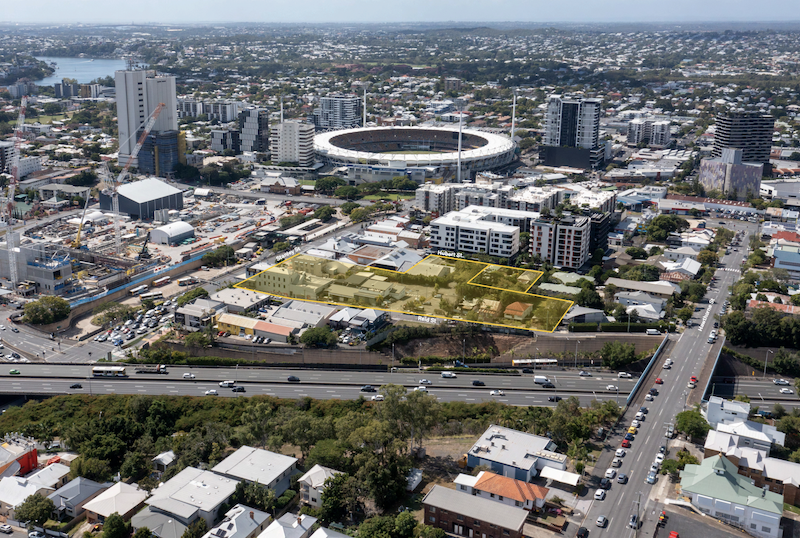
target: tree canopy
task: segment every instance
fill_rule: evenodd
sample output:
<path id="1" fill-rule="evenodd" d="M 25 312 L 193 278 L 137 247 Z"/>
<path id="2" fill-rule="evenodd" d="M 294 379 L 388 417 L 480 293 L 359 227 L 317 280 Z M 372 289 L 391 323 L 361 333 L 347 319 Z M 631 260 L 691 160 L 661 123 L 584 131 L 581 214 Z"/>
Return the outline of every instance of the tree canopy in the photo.
<path id="1" fill-rule="evenodd" d="M 36 493 L 26 498 L 15 510 L 16 518 L 20 521 L 24 521 L 33 523 L 37 525 L 43 525 L 51 516 L 55 508 L 52 500 L 40 494 Z"/>
<path id="2" fill-rule="evenodd" d="M 65 299 L 55 296 L 44 296 L 39 299 L 28 303 L 24 307 L 24 319 L 27 323 L 36 324 L 48 324 L 64 320 L 68 317 L 71 309 L 69 304 Z"/>
<path id="3" fill-rule="evenodd" d="M 675 215 L 659 215 L 652 220 L 648 225 L 647 232 L 647 237 L 649 240 L 662 242 L 666 240 L 670 233 L 681 231 L 689 227 L 689 223 L 684 219 Z"/>

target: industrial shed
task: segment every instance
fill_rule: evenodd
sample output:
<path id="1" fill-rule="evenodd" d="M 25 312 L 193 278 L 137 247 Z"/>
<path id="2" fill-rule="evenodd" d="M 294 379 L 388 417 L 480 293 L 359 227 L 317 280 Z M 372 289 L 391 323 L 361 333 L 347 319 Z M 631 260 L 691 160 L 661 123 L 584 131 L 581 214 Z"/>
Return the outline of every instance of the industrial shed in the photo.
<path id="1" fill-rule="evenodd" d="M 192 226 L 187 223 L 182 221 L 178 221 L 153 229 L 150 233 L 150 240 L 152 243 L 168 245 L 178 243 L 186 239 L 194 237 L 194 230 Z"/>
<path id="2" fill-rule="evenodd" d="M 155 178 L 149 178 L 136 182 L 122 185 L 118 188 L 120 212 L 135 218 L 146 220 L 152 219 L 156 210 L 165 209 L 183 210 L 183 194 L 181 190 Z M 100 192 L 100 206 L 102 211 L 110 210 L 112 205 L 110 193 Z"/>

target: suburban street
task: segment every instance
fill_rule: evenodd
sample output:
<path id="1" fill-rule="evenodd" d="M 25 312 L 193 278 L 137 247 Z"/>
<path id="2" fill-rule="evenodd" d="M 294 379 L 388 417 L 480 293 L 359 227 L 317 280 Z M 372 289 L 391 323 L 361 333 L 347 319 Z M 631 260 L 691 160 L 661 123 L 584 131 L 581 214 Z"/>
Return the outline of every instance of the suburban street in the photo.
<path id="1" fill-rule="evenodd" d="M 611 468 L 611 462 L 626 430 L 640 406 L 646 406 L 649 411 L 616 473 L 624 473 L 629 477 L 627 484 L 619 484 L 615 477 L 604 501 L 593 501 L 583 523 L 593 535 L 615 538 L 630 538 L 638 536 L 638 532 L 629 526 L 630 516 L 638 513 L 642 522 L 640 528 L 650 530 L 655 526 L 655 520 L 663 507 L 661 500 L 665 497 L 661 492 L 669 478 L 659 474 L 655 485 L 646 484 L 645 479 L 659 449 L 667 440 L 665 436 L 667 425 L 674 422 L 675 415 L 684 410 L 690 390 L 703 391 L 706 380 L 701 379 L 696 389 L 688 389 L 687 384 L 691 376 L 700 376 L 706 361 L 712 361 L 717 357 L 709 355 L 712 345 L 707 342 L 715 320 L 727 295 L 728 287 L 740 278 L 739 268 L 746 254 L 747 235 L 755 231 L 757 225 L 738 221 L 728 223 L 734 231 L 748 229 L 739 249 L 722 258 L 716 274 L 718 283 L 707 294 L 701 309 L 692 318 L 692 326 L 678 337 L 670 335 L 673 345 L 668 355 L 674 362 L 671 369 L 662 369 L 663 359 L 655 365 L 656 375 L 663 380 L 663 385 L 645 385 L 612 436 L 606 440 L 607 447 L 598 459 L 588 495 L 593 496 L 607 468 Z M 644 398 L 651 386 L 656 386 L 659 392 L 652 402 L 645 402 Z M 595 522 L 601 514 L 610 520 L 604 529 L 596 527 Z M 670 450 L 666 457 L 674 457 L 674 451 Z M 716 301 L 713 305 L 707 301 L 712 298 Z M 708 218 L 716 225 L 717 219 Z"/>

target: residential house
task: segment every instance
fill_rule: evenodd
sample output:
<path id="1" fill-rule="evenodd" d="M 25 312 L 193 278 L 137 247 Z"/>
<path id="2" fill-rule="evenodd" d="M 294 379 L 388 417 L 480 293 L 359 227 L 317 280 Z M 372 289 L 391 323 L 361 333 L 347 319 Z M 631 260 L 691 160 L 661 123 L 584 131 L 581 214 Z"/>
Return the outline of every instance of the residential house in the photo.
<path id="1" fill-rule="evenodd" d="M 200 519 L 204 519 L 208 526 L 212 526 L 218 518 L 220 507 L 225 505 L 233 494 L 239 481 L 216 473 L 191 467 L 187 467 L 172 478 L 152 491 L 152 495 L 146 502 L 149 507 L 150 514 L 137 514 L 137 517 L 147 517 L 153 513 L 159 513 L 165 517 L 177 519 L 181 523 L 188 526 Z"/>
<path id="2" fill-rule="evenodd" d="M 0 479 L 0 515 L 8 518 L 15 519 L 15 509 L 20 505 L 31 495 L 38 494 L 47 496 L 55 490 L 51 487 L 45 486 L 41 484 L 19 476 L 8 476 Z"/>
<path id="3" fill-rule="evenodd" d="M 157 455 L 151 460 L 153 464 L 153 468 L 156 473 L 160 476 L 169 468 L 175 464 L 176 458 L 175 453 L 171 450 Z"/>
<path id="4" fill-rule="evenodd" d="M 296 516 L 290 513 L 286 513 L 281 517 L 271 523 L 262 533 L 258 535 L 258 538 L 309 538 L 312 528 L 317 521 L 317 518 L 304 514 Z"/>
<path id="5" fill-rule="evenodd" d="M 624 291 L 642 291 L 666 299 L 677 293 L 681 292 L 680 287 L 674 284 L 667 282 L 646 282 L 634 281 L 612 277 L 606 280 L 606 286 L 613 285 Z"/>
<path id="6" fill-rule="evenodd" d="M 111 482 L 102 484 L 83 477 L 77 477 L 48 496 L 49 499 L 53 501 L 55 509 L 53 519 L 60 521 L 63 520 L 69 520 L 81 516 L 84 512 L 84 505 L 111 486 Z"/>
<path id="7" fill-rule="evenodd" d="M 469 451 L 467 455 L 467 466 L 473 468 L 482 465 L 487 466 L 494 473 L 528 482 L 534 477 L 538 475 L 540 470 L 546 467 L 551 467 L 561 470 L 566 470 L 566 456 L 554 452 L 556 445 L 548 438 L 535 435 L 492 424 L 480 437 Z"/>
<path id="8" fill-rule="evenodd" d="M 697 261 L 697 255 L 701 251 L 690 246 L 681 246 L 683 247 L 670 248 L 664 249 L 663 255 L 668 259 L 674 261 L 681 261 L 688 258 Z"/>
<path id="9" fill-rule="evenodd" d="M 656 311 L 660 312 L 665 306 L 667 301 L 662 297 L 654 295 L 641 291 L 620 291 L 614 295 L 615 301 L 626 307 L 630 306 L 651 305 Z"/>
<path id="10" fill-rule="evenodd" d="M 322 505 L 322 497 L 324 493 L 325 485 L 325 481 L 330 478 L 342 472 L 316 464 L 297 481 L 301 488 L 301 502 L 314 508 L 320 508 Z"/>
<path id="11" fill-rule="evenodd" d="M 289 488 L 291 476 L 297 472 L 297 458 L 291 457 L 261 449 L 258 449 L 245 445 L 219 463 L 212 469 L 215 473 L 248 482 L 256 482 L 274 491 L 276 496 L 280 496 Z"/>
<path id="12" fill-rule="evenodd" d="M 504 312 L 504 317 L 507 319 L 512 319 L 520 321 L 523 320 L 531 314 L 533 306 L 534 305 L 517 301 L 512 303 L 507 306 Z"/>
<path id="13" fill-rule="evenodd" d="M 738 474 L 736 465 L 721 455 L 705 458 L 700 465 L 689 464 L 680 472 L 682 494 L 690 498 L 691 504 L 701 511 L 719 520 L 733 525 L 759 538 L 777 538 L 781 536 L 780 522 L 783 511 L 783 496 L 753 484 L 750 478 Z"/>
<path id="14" fill-rule="evenodd" d="M 68 476 L 70 472 L 70 467 L 61 463 L 53 463 L 25 477 L 31 482 L 38 483 L 46 487 L 56 490 L 64 486 L 68 481 Z"/>
<path id="15" fill-rule="evenodd" d="M 267 513 L 241 504 L 237 504 L 225 513 L 225 517 L 222 521 L 206 533 L 202 538 L 255 538 L 261 534 L 271 521 L 271 515 Z"/>
<path id="16" fill-rule="evenodd" d="M 760 423 L 747 420 L 748 421 L 740 421 L 723 423 L 717 424 L 716 432 L 724 433 L 737 436 L 740 442 L 737 446 L 748 447 L 766 451 L 768 455 L 772 446 L 784 446 L 786 434 L 777 430 L 775 426 Z"/>
<path id="17" fill-rule="evenodd" d="M 708 401 L 705 407 L 701 408 L 701 412 L 712 428 L 716 429 L 719 424 L 733 423 L 747 420 L 750 412 L 750 403 L 733 400 L 726 400 L 717 396 L 711 396 Z"/>
<path id="18" fill-rule="evenodd" d="M 181 538 L 189 527 L 178 519 L 169 514 L 164 513 L 147 506 L 131 518 L 131 526 L 134 532 L 142 528 L 147 528 L 156 538 Z"/>
<path id="19" fill-rule="evenodd" d="M 311 535 L 311 538 L 350 538 L 350 536 L 324 527 L 321 527 Z"/>
<path id="20" fill-rule="evenodd" d="M 549 489 L 523 481 L 489 472 L 482 471 L 476 476 L 459 474 L 455 481 L 457 490 L 471 495 L 475 495 L 530 511 L 543 508 Z"/>
<path id="21" fill-rule="evenodd" d="M 110 487 L 98 495 L 90 501 L 84 504 L 84 509 L 87 514 L 87 520 L 91 523 L 103 523 L 107 517 L 114 513 L 118 513 L 126 521 L 132 517 L 143 505 L 148 496 L 147 492 L 135 486 L 127 484 L 122 481 Z"/>
<path id="22" fill-rule="evenodd" d="M 481 496 L 469 495 L 435 484 L 422 501 L 424 524 L 442 529 L 449 534 L 461 536 L 480 537 L 486 536 L 516 538 L 523 538 L 523 528 L 529 512 L 521 508 L 500 503 Z"/>

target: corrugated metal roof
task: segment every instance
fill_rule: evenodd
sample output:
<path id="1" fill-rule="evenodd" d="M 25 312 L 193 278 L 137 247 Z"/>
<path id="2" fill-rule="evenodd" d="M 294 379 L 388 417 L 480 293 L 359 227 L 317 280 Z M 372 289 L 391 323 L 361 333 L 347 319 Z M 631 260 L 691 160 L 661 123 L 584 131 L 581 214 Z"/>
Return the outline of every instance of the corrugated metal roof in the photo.
<path id="1" fill-rule="evenodd" d="M 140 181 L 121 185 L 118 189 L 119 194 L 137 203 L 143 203 L 172 195 L 181 193 L 182 191 L 162 181 L 155 178 L 148 178 Z"/>

